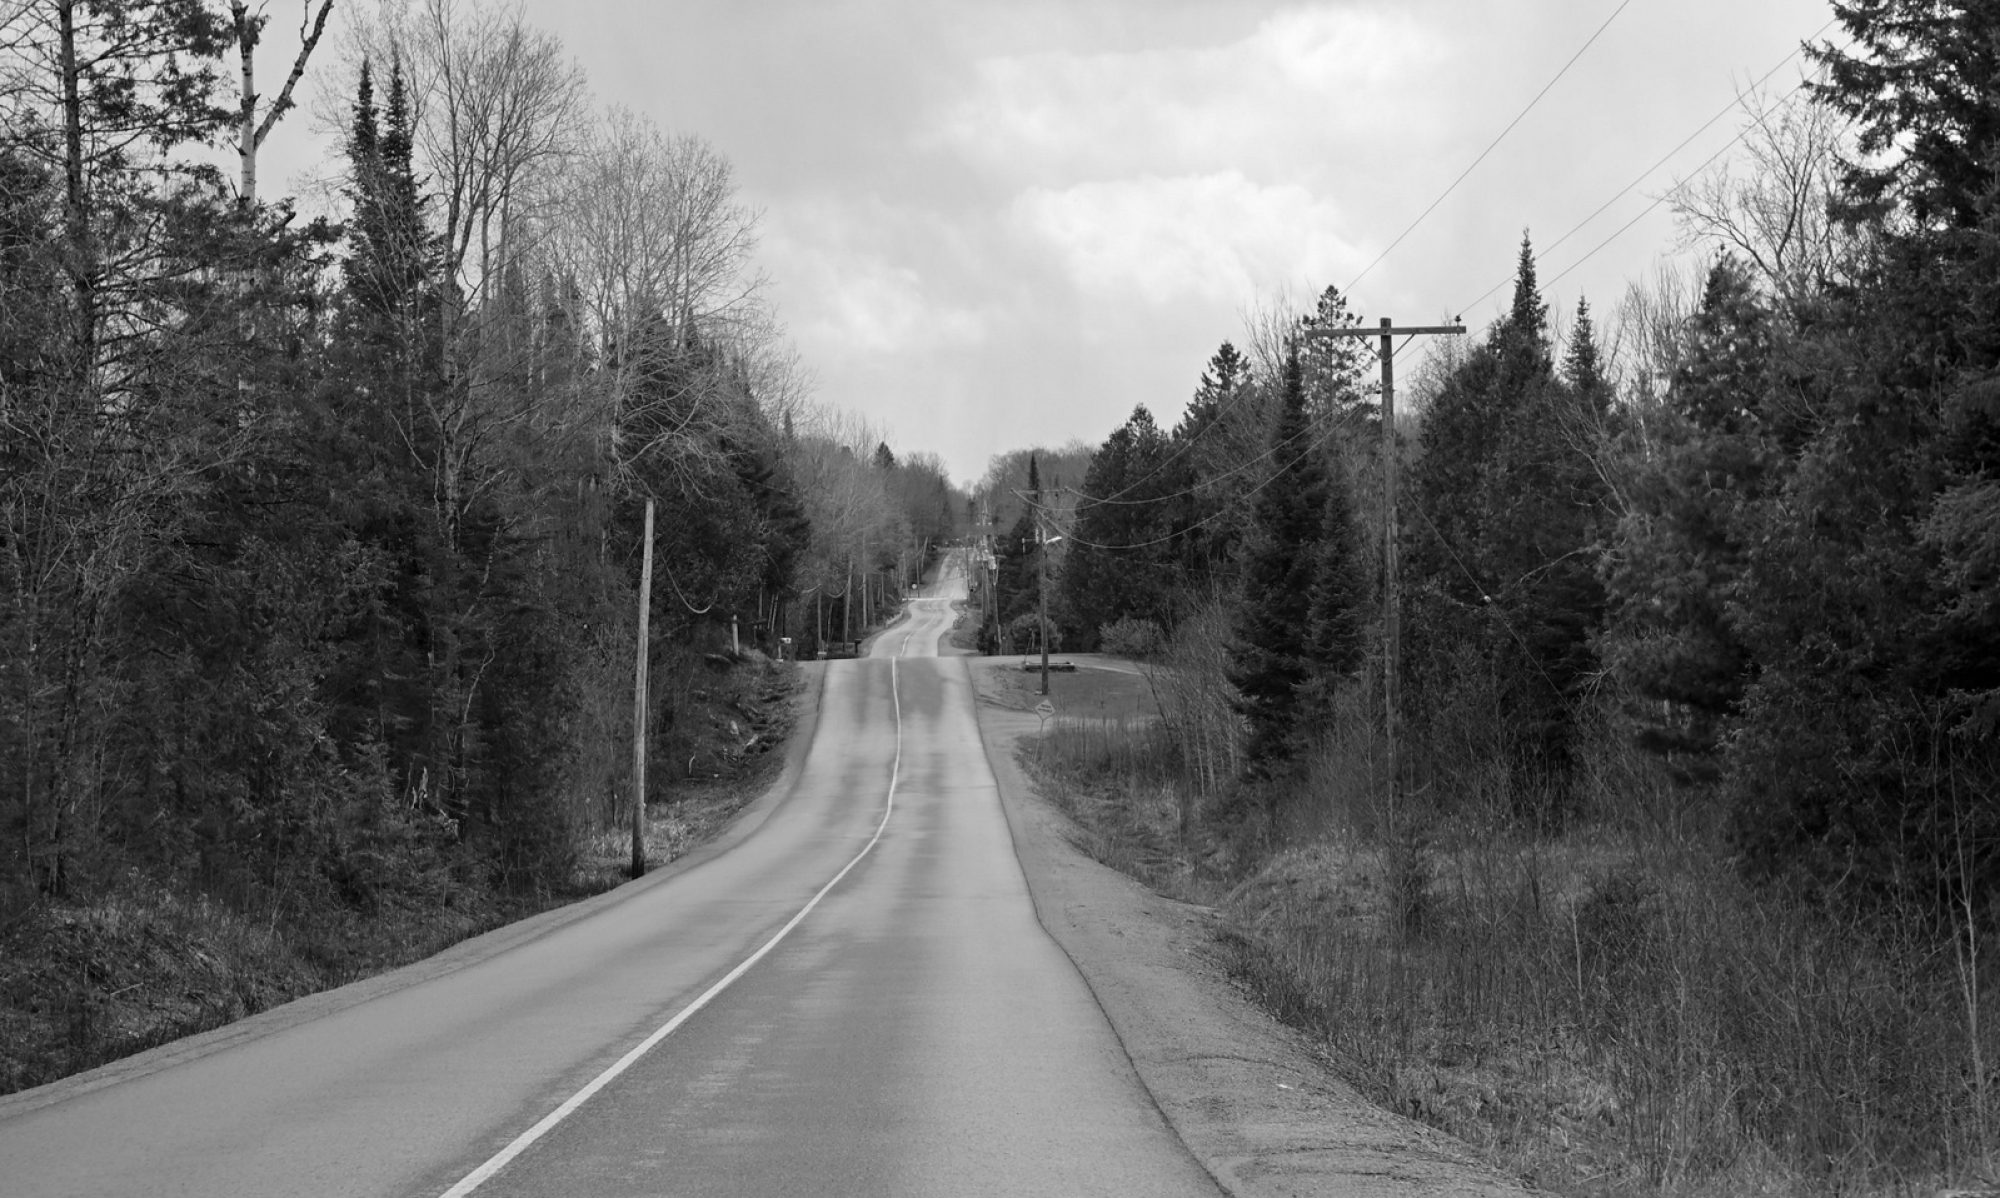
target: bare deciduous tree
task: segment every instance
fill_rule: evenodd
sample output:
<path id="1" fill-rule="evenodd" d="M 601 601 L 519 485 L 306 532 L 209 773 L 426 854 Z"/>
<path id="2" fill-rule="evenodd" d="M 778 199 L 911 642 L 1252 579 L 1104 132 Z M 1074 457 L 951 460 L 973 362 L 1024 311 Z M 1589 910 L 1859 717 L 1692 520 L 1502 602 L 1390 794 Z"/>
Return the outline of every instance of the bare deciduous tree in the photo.
<path id="1" fill-rule="evenodd" d="M 473 0 L 382 0 L 376 12 L 351 24 L 343 51 L 346 75 L 357 74 L 362 61 L 400 60 L 411 96 L 416 166 L 437 196 L 432 219 L 437 222 L 444 273 L 457 292 L 446 306 L 447 345 L 462 305 L 475 307 L 504 271 L 503 255 L 526 255 L 537 200 L 553 195 L 548 181 L 577 150 L 583 122 L 589 118 L 587 80 L 554 35 L 527 25 L 518 2 L 486 4 Z M 344 130 L 346 114 L 341 102 L 333 102 L 318 114 L 323 127 Z"/>
<path id="2" fill-rule="evenodd" d="M 1736 165 L 1726 160 L 1675 187 L 1673 205 L 1685 244 L 1714 244 L 1745 259 L 1776 296 L 1792 297 L 1835 277 L 1845 248 L 1845 235 L 1829 214 L 1846 137 L 1846 126 L 1838 113 L 1826 106 L 1754 92 L 1741 99 L 1749 123 L 1743 143 L 1746 161 Z"/>
<path id="3" fill-rule="evenodd" d="M 653 455 L 686 462 L 712 452 L 707 424 L 727 414 L 710 410 L 701 391 L 715 379 L 677 376 L 666 395 L 646 395 L 669 377 L 664 365 L 700 341 L 743 364 L 769 325 L 759 299 L 763 279 L 750 268 L 756 216 L 736 198 L 730 164 L 699 138 L 667 136 L 637 114 L 615 109 L 599 124 L 568 164 L 558 184 L 566 198 L 563 218 L 544 235 L 547 262 L 574 295 L 581 330 L 590 341 L 601 421 L 608 427 L 631 427 L 630 408 L 641 401 L 654 404 L 665 418 L 648 420 L 645 442 L 614 447 L 622 463 Z"/>

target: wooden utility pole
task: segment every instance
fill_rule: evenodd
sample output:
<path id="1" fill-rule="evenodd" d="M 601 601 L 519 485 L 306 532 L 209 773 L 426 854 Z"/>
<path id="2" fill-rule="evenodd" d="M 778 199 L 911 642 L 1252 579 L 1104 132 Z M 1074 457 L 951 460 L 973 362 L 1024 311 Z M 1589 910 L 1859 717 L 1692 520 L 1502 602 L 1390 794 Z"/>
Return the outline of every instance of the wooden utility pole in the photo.
<path id="1" fill-rule="evenodd" d="M 1041 652 L 1041 676 L 1040 695 L 1049 696 L 1049 629 L 1047 613 L 1047 596 L 1048 582 L 1047 565 L 1048 539 L 1038 514 L 1036 522 L 1039 578 L 1038 594 L 1039 604 L 1039 636 Z"/>
<path id="2" fill-rule="evenodd" d="M 647 702 L 649 675 L 649 617 L 653 551 L 654 501 L 649 497 L 645 503 L 641 581 L 638 612 L 635 678 L 633 765 L 634 785 L 631 837 L 631 877 L 642 877 L 646 870 L 645 841 Z"/>
<path id="3" fill-rule="evenodd" d="M 1398 745 L 1400 654 L 1400 611 L 1398 557 L 1397 481 L 1398 441 L 1395 424 L 1393 360 L 1395 355 L 1393 337 L 1421 335 L 1461 335 L 1466 331 L 1463 325 L 1394 327 L 1391 318 L 1382 317 L 1378 331 L 1362 326 L 1315 328 L 1308 335 L 1322 337 L 1352 337 L 1379 336 L 1382 397 L 1382 450 L 1385 494 L 1384 523 L 1384 563 L 1385 569 L 1384 618 L 1385 661 L 1384 690 L 1388 810 L 1395 812 L 1400 763 Z"/>

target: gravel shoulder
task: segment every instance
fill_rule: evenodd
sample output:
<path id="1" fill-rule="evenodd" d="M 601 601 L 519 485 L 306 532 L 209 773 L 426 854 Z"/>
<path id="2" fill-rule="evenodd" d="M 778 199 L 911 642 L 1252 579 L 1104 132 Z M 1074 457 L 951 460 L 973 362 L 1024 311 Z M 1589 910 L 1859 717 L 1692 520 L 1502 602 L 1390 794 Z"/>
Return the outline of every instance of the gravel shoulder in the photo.
<path id="1" fill-rule="evenodd" d="M 1228 978 L 1216 940 L 1219 929 L 1214 912 L 1163 897 L 1073 848 L 1074 827 L 1065 815 L 1039 797 L 1015 757 L 1021 740 L 1040 729 L 1036 715 L 1013 707 L 996 674 L 1019 666 L 1005 658 L 969 660 L 978 697 L 979 726 L 1038 917 L 1082 973 L 1163 1113 L 1188 1147 L 1226 1192 L 1237 1198 L 1316 1194 L 1393 1198 L 1527 1195 L 1533 1192 L 1481 1165 L 1467 1146 L 1433 1129 L 1376 1107 L 1329 1072 L 1301 1037 L 1256 1007 Z"/>

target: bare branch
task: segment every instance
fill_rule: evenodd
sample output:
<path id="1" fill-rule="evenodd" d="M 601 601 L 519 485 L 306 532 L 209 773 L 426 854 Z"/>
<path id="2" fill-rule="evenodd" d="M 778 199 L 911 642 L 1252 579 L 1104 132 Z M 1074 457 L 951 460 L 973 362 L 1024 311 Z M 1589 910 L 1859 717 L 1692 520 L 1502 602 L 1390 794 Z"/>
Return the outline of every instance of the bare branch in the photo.
<path id="1" fill-rule="evenodd" d="M 309 58 L 320 41 L 334 0 L 322 0 L 321 5 L 308 33 L 302 16 L 301 32 L 303 39 L 301 48 L 279 95 L 269 108 L 255 133 L 254 144 L 260 148 L 279 119 L 294 106 L 293 95 L 296 85 L 303 75 Z"/>

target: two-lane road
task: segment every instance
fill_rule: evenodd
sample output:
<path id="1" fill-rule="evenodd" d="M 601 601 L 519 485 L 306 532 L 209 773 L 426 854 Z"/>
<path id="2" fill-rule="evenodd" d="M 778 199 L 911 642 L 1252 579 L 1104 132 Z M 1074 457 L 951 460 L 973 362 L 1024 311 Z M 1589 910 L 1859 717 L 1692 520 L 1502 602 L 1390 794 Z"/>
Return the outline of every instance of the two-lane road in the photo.
<path id="1" fill-rule="evenodd" d="M 1037 924 L 981 746 L 965 662 L 935 655 L 963 577 L 951 573 L 861 660 L 828 663 L 814 740 L 790 789 L 752 810 L 753 830 L 727 851 L 629 887 L 593 913 L 458 970 L 179 1060 L 146 1059 L 94 1087 L 59 1086 L 0 1102 L 0 1195 L 246 1195 L 995 1194 L 1215 1194 L 1214 1186 L 1165 1125 L 1075 968 Z"/>

